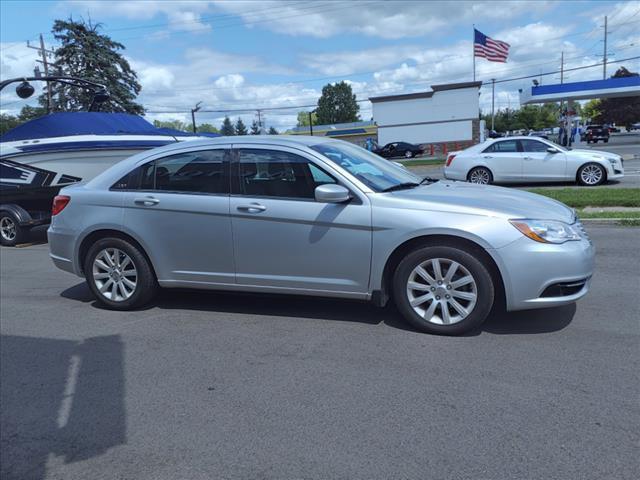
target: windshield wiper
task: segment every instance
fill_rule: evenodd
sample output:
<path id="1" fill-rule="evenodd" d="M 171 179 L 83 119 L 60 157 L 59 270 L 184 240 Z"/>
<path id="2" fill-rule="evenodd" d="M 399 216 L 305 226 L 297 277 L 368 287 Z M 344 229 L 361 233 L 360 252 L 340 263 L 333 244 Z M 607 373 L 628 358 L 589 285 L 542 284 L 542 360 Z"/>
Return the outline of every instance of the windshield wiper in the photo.
<path id="1" fill-rule="evenodd" d="M 394 191 L 399 190 L 414 188 L 420 185 L 419 183 L 411 182 L 404 182 L 381 190 L 381 192 L 390 192 Z"/>
<path id="2" fill-rule="evenodd" d="M 432 177 L 427 177 L 429 176 L 425 177 L 421 180 L 420 185 L 422 185 L 426 183 L 434 183 L 439 181 L 440 180 Z"/>

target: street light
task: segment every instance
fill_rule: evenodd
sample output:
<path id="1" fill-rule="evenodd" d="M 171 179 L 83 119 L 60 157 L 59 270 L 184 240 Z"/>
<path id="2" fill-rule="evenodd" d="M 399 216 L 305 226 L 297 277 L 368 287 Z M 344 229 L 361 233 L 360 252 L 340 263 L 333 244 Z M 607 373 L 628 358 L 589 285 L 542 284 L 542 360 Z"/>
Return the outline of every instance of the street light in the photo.
<path id="1" fill-rule="evenodd" d="M 197 133 L 195 118 L 195 112 L 199 111 L 201 108 L 202 100 L 195 105 L 195 108 L 191 109 L 193 134 L 194 133 Z"/>

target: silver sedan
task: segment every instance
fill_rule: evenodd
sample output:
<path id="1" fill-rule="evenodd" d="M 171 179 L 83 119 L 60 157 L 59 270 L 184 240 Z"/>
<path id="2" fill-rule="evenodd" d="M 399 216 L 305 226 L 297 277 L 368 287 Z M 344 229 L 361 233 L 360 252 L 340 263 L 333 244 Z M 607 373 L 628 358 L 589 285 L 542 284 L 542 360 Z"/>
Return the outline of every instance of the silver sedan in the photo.
<path id="1" fill-rule="evenodd" d="M 541 196 L 503 188 L 421 178 L 361 148 L 341 141 L 314 137 L 250 136 L 196 141 L 148 151 L 125 160 L 84 185 L 66 187 L 54 201 L 53 220 L 48 233 L 51 259 L 60 268 L 84 277 L 97 299 L 109 308 L 120 310 L 137 308 L 151 301 L 159 288 L 189 288 L 313 295 L 369 300 L 382 307 L 392 297 L 405 319 L 422 331 L 441 334 L 459 334 L 481 325 L 497 301 L 509 311 L 561 305 L 576 301 L 587 293 L 594 266 L 594 249 L 571 208 Z"/>
<path id="2" fill-rule="evenodd" d="M 465 180 L 473 183 L 486 184 L 497 183 L 574 182 L 586 186 L 597 186 L 609 180 L 621 179 L 624 175 L 623 159 L 617 154 L 593 150 L 567 149 L 543 138 L 530 137 L 513 137 L 494 139 L 473 146 L 463 151 L 452 152 L 448 155 L 444 169 L 444 175 L 446 179 Z"/>

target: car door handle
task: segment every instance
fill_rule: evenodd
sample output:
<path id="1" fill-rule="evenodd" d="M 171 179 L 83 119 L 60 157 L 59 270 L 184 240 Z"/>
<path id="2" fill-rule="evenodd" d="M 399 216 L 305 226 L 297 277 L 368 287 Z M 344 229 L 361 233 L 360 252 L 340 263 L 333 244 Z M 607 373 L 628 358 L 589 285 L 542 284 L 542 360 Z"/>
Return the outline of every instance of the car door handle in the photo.
<path id="1" fill-rule="evenodd" d="M 490 156 L 485 156 L 487 155 L 483 156 L 483 158 L 487 159 L 491 159 L 494 157 Z"/>
<path id="2" fill-rule="evenodd" d="M 237 206 L 237 210 L 242 211 L 244 211 L 250 213 L 255 213 L 264 212 L 267 208 L 263 205 L 256 203 L 252 203 L 248 205 L 241 205 Z"/>
<path id="3" fill-rule="evenodd" d="M 160 201 L 159 199 L 152 197 L 145 197 L 141 198 L 138 198 L 134 199 L 134 203 L 140 205 L 150 206 L 157 205 Z"/>
<path id="4" fill-rule="evenodd" d="M 534 158 L 526 156 L 525 155 L 524 160 L 531 160 Z"/>

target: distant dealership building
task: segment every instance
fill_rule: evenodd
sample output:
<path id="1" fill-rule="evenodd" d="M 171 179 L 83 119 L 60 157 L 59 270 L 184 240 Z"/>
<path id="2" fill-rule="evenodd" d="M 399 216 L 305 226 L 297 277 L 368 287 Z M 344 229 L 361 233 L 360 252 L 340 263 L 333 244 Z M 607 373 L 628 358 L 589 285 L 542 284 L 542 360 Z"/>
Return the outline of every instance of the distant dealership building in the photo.
<path id="1" fill-rule="evenodd" d="M 482 82 L 472 82 L 432 85 L 432 91 L 406 94 L 374 97 L 368 98 L 372 103 L 374 121 L 378 127 L 378 141 L 380 145 L 401 141 L 418 144 L 450 144 L 450 149 L 455 146 L 480 142 L 479 97 L 479 90 Z"/>
<path id="2" fill-rule="evenodd" d="M 343 123 L 328 125 L 319 125 L 296 127 L 286 132 L 287 134 L 298 135 L 307 135 L 331 137 L 351 142 L 352 143 L 363 146 L 368 138 L 370 138 L 375 141 L 377 138 L 377 127 L 373 121 L 358 121 L 360 122 Z"/>

